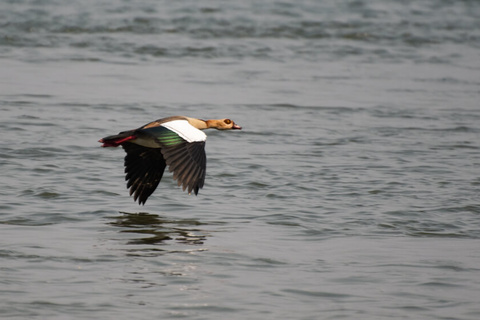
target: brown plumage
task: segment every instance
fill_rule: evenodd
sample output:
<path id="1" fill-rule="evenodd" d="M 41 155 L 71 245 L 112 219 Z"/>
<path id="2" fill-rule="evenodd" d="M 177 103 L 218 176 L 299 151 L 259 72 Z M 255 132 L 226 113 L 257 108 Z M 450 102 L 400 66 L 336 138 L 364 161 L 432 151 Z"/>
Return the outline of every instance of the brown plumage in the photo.
<path id="1" fill-rule="evenodd" d="M 136 202 L 137 198 L 140 205 L 145 203 L 149 196 L 154 192 L 162 178 L 166 165 L 179 185 L 190 194 L 193 190 L 196 196 L 204 184 L 206 169 L 206 162 L 205 147 L 206 135 L 200 130 L 211 128 L 225 130 L 242 129 L 230 119 L 204 120 L 181 116 L 173 116 L 151 122 L 137 129 L 121 132 L 116 135 L 108 136 L 99 140 L 103 147 L 116 147 L 121 145 L 127 153 L 124 161 L 127 185 Z"/>

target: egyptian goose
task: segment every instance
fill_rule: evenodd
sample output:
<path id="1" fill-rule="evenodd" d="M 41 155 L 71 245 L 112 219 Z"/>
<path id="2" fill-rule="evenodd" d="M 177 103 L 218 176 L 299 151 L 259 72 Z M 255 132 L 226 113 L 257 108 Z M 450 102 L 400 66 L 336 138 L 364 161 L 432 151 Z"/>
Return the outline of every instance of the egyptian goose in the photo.
<path id="1" fill-rule="evenodd" d="M 196 196 L 204 184 L 206 169 L 205 143 L 207 136 L 200 130 L 211 128 L 222 130 L 241 129 L 235 122 L 229 119 L 209 120 L 203 120 L 181 116 L 173 116 L 151 122 L 137 129 L 121 132 L 116 135 L 108 136 L 99 140 L 103 147 L 118 147 L 120 144 L 127 153 L 124 161 L 127 184 L 130 194 L 134 196 L 134 201 L 138 200 L 139 204 L 144 204 L 157 187 L 162 178 L 165 168 L 169 165 L 169 171 L 173 173 L 173 178 L 178 181 L 178 186 L 182 185 L 184 192 L 188 187 L 188 193 L 194 192 Z"/>

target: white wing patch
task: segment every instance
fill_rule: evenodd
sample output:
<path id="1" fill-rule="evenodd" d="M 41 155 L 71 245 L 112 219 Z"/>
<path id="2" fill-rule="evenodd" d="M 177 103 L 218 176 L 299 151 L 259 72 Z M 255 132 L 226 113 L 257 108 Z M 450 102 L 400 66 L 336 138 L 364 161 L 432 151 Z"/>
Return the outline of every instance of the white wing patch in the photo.
<path id="1" fill-rule="evenodd" d="M 188 120 L 174 120 L 161 124 L 161 126 L 165 127 L 177 134 L 189 143 L 194 142 L 206 141 L 207 137 L 205 133 L 189 124 Z"/>

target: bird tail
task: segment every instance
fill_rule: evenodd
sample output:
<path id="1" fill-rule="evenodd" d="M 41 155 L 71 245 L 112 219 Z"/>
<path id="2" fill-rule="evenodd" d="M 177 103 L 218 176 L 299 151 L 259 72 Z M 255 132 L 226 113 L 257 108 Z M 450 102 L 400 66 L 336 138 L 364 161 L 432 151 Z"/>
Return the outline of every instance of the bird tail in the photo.
<path id="1" fill-rule="evenodd" d="M 120 134 L 105 137 L 99 140 L 100 143 L 103 143 L 102 147 L 117 147 L 123 143 L 130 140 L 137 138 L 135 137 L 137 136 L 133 135 L 133 131 L 125 131 L 125 132 L 118 133 Z"/>

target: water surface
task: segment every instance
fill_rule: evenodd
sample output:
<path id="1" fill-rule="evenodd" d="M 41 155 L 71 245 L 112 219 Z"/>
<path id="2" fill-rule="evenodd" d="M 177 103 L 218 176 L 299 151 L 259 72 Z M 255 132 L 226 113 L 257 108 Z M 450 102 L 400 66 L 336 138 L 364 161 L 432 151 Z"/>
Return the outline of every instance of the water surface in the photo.
<path id="1" fill-rule="evenodd" d="M 480 174 L 480 62 L 480 4 L 476 1 L 299 1 L 294 3 L 245 1 L 239 3 L 180 1 L 69 1 L 5 1 L 0 4 L 0 125 L 3 134 L 0 143 L 1 188 L 0 193 L 0 311 L 4 318 L 35 319 L 339 319 L 478 319 L 480 280 Z M 144 207 L 134 203 L 125 187 L 122 149 L 101 149 L 98 138 L 176 114 L 202 118 L 232 118 L 245 129 L 233 132 L 207 131 L 207 182 L 196 198 L 181 191 L 168 173 Z"/>

